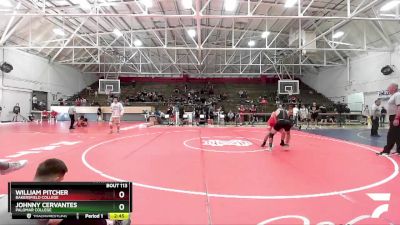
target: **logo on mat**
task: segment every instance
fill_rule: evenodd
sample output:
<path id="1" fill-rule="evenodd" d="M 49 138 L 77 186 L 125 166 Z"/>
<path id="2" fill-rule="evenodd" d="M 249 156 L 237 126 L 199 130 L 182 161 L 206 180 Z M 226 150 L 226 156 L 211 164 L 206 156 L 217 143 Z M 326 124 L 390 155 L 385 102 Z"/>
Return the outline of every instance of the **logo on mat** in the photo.
<path id="1" fill-rule="evenodd" d="M 244 140 L 204 140 L 203 143 L 203 145 L 214 146 L 220 147 L 225 146 L 240 146 L 238 147 L 245 146 L 243 147 L 251 146 L 252 144 L 252 142 Z"/>

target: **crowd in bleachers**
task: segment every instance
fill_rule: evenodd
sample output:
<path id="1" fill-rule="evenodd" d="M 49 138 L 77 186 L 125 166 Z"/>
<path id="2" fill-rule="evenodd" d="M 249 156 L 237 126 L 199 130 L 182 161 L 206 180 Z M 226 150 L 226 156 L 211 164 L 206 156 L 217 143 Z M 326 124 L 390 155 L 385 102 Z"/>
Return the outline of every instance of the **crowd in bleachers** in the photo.
<path id="1" fill-rule="evenodd" d="M 259 112 L 270 112 L 275 108 L 277 104 L 286 104 L 291 103 L 308 105 L 313 101 L 318 101 L 321 105 L 325 104 L 328 111 L 334 111 L 334 108 L 330 106 L 331 102 L 304 84 L 301 85 L 302 90 L 300 95 L 287 96 L 283 95 L 277 97 L 277 84 L 265 84 L 249 83 L 251 84 L 229 83 L 184 83 L 172 84 L 135 82 L 135 86 L 130 83 L 121 83 L 122 91 L 117 97 L 127 106 L 139 106 L 141 105 L 152 106 L 165 113 L 172 110 L 177 106 L 183 107 L 185 111 L 192 110 L 197 114 L 204 113 L 207 115 L 215 114 L 222 110 L 228 116 L 227 112 L 232 111 L 235 115 L 240 112 L 244 113 Z M 72 97 L 67 104 L 62 98 L 59 105 L 94 106 L 105 106 L 110 104 L 114 95 L 98 95 L 86 89 L 77 95 Z M 96 84 L 91 86 L 91 90 L 97 90 Z M 226 121 L 230 117 L 227 116 Z"/>

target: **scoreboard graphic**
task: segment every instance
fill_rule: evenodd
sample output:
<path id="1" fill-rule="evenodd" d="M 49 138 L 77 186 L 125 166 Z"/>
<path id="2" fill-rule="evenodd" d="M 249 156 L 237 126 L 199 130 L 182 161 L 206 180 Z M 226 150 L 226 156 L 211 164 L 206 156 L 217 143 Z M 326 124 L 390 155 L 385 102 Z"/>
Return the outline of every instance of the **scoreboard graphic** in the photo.
<path id="1" fill-rule="evenodd" d="M 10 182 L 8 188 L 8 194 L 9 200 L 8 209 L 11 214 L 13 219 L 99 219 L 122 220 L 128 220 L 132 211 L 132 184 L 129 182 L 57 182 L 53 183 L 37 182 Z"/>

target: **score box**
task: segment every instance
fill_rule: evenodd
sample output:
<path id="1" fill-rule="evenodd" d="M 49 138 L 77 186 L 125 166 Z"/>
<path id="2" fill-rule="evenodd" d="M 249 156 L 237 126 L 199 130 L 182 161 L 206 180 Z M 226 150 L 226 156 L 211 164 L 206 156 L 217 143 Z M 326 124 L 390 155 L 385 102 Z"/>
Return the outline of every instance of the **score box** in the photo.
<path id="1" fill-rule="evenodd" d="M 107 219 L 112 215 L 118 214 L 122 215 L 126 215 L 132 212 L 132 184 L 128 182 L 38 182 L 10 182 L 8 188 L 9 201 L 8 208 L 9 212 L 17 219 L 38 218 L 42 219 L 63 218 L 72 218 L 97 219 L 102 218 Z"/>

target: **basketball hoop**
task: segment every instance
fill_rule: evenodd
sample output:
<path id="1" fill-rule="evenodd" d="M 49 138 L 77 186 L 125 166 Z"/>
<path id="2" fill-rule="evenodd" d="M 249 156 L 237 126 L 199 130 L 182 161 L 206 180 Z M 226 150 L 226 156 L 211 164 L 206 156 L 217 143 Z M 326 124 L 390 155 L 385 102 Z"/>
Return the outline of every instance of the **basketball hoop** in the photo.
<path id="1" fill-rule="evenodd" d="M 287 92 L 289 96 L 292 96 L 293 95 L 293 91 L 292 90 L 288 90 Z"/>

